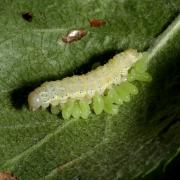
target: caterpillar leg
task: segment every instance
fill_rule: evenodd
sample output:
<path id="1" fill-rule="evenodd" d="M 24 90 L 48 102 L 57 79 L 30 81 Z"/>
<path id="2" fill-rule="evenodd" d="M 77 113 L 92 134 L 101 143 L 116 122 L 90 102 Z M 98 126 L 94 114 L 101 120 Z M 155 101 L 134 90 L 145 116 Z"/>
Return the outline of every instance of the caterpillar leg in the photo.
<path id="1" fill-rule="evenodd" d="M 120 99 L 124 102 L 129 102 L 130 100 L 130 93 L 126 91 L 126 87 L 123 85 L 118 85 L 120 86 L 116 86 L 116 88 L 115 88 L 118 94 Z"/>
<path id="2" fill-rule="evenodd" d="M 114 87 L 111 89 L 110 89 L 107 96 L 111 101 L 113 103 L 120 105 L 123 103 L 122 99 L 120 98 Z"/>
<path id="3" fill-rule="evenodd" d="M 109 114 L 113 114 L 111 115 L 117 114 L 119 109 L 117 105 L 112 104 L 111 100 L 106 96 L 103 97 L 104 103 L 104 111 Z"/>
<path id="4" fill-rule="evenodd" d="M 104 106 L 104 102 L 102 96 L 96 93 L 94 97 L 93 98 L 93 109 L 95 113 L 95 114 L 99 114 L 102 113 Z"/>
<path id="5" fill-rule="evenodd" d="M 71 100 L 67 102 L 62 108 L 62 117 L 65 119 L 69 119 L 73 111 L 74 104 L 74 100 Z"/>
<path id="6" fill-rule="evenodd" d="M 72 115 L 74 118 L 78 119 L 81 115 L 81 111 L 78 101 L 75 101 L 73 108 Z"/>
<path id="7" fill-rule="evenodd" d="M 57 115 L 60 113 L 60 107 L 58 106 L 51 106 L 51 113 Z"/>
<path id="8" fill-rule="evenodd" d="M 80 115 L 83 119 L 87 119 L 91 111 L 90 110 L 89 104 L 84 100 L 80 100 L 79 102 L 79 106 L 81 111 L 81 115 Z"/>

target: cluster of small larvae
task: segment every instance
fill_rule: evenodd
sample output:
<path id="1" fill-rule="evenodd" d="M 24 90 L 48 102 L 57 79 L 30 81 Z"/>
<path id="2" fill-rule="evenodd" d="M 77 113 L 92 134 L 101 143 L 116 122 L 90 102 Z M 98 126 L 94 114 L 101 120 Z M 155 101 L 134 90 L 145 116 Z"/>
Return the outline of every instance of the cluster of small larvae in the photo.
<path id="1" fill-rule="evenodd" d="M 51 105 L 51 112 L 54 114 L 59 114 L 61 110 L 63 119 L 69 119 L 71 116 L 75 118 L 82 118 L 86 119 L 92 111 L 97 115 L 102 113 L 103 111 L 109 114 L 116 114 L 118 111 L 118 106 L 130 101 L 132 95 L 138 94 L 138 89 L 133 83 L 133 81 L 141 81 L 148 82 L 152 80 L 151 76 L 147 72 L 147 52 L 139 53 L 133 49 L 129 49 L 114 56 L 106 65 L 100 66 L 84 75 L 68 77 L 61 80 L 46 82 L 29 94 L 28 99 L 30 110 L 35 111 L 41 107 L 44 109 Z"/>

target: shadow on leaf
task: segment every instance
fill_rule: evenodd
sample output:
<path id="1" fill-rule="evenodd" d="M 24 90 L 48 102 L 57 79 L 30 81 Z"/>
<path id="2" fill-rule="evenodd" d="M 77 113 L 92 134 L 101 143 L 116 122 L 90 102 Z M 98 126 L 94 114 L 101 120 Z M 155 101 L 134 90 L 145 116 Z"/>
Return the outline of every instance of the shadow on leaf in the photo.
<path id="1" fill-rule="evenodd" d="M 21 109 L 23 105 L 29 106 L 27 104 L 27 102 L 28 94 L 36 88 L 40 86 L 43 82 L 50 81 L 52 81 L 60 79 L 58 76 L 54 76 L 50 77 L 47 77 L 43 79 L 41 79 L 37 81 L 30 81 L 24 84 L 20 87 L 14 90 L 11 94 L 11 99 L 13 106 L 17 109 Z M 67 72 L 64 76 L 63 78 L 70 76 L 84 74 L 90 71 L 95 63 L 99 63 L 97 64 L 102 65 L 104 64 L 117 53 L 121 51 L 111 49 L 111 50 L 104 51 L 103 53 L 94 55 L 89 59 L 87 64 L 85 64 L 81 65 L 78 69 L 75 69 L 73 73 L 71 72 Z"/>

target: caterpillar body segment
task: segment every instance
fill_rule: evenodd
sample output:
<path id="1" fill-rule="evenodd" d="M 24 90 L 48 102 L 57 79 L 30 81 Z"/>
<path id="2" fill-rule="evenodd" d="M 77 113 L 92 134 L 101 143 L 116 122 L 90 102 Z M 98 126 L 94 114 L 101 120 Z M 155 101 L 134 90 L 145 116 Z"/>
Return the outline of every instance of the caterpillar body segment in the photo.
<path id="1" fill-rule="evenodd" d="M 69 119 L 70 117 L 87 119 L 89 115 L 92 111 L 93 112 L 98 115 L 104 111 L 110 114 L 116 114 L 118 111 L 118 105 L 120 105 L 131 100 L 131 96 L 138 94 L 138 90 L 136 86 L 131 83 L 134 81 L 141 81 L 148 82 L 152 80 L 151 76 L 147 72 L 147 62 L 146 64 L 147 54 L 145 53 L 139 53 L 133 49 L 129 49 L 114 56 L 106 65 L 100 66 L 84 75 L 68 77 L 61 80 L 52 81 L 44 83 L 29 94 L 28 99 L 28 103 L 31 111 L 35 111 L 41 107 L 46 108 L 50 105 L 52 113 L 57 114 L 62 110 L 62 115 L 64 119 Z"/>

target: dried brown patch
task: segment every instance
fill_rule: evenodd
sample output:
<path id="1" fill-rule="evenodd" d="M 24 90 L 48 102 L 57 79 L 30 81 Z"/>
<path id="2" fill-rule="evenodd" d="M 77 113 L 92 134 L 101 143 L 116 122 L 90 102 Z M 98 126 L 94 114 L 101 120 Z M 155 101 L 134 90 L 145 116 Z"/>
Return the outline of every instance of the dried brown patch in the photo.
<path id="1" fill-rule="evenodd" d="M 18 180 L 18 178 L 14 176 L 9 172 L 0 172 L 0 180 Z"/>
<path id="2" fill-rule="evenodd" d="M 106 21 L 101 19 L 94 19 L 96 18 L 89 20 L 90 26 L 93 27 L 100 27 L 105 25 L 106 23 Z"/>

